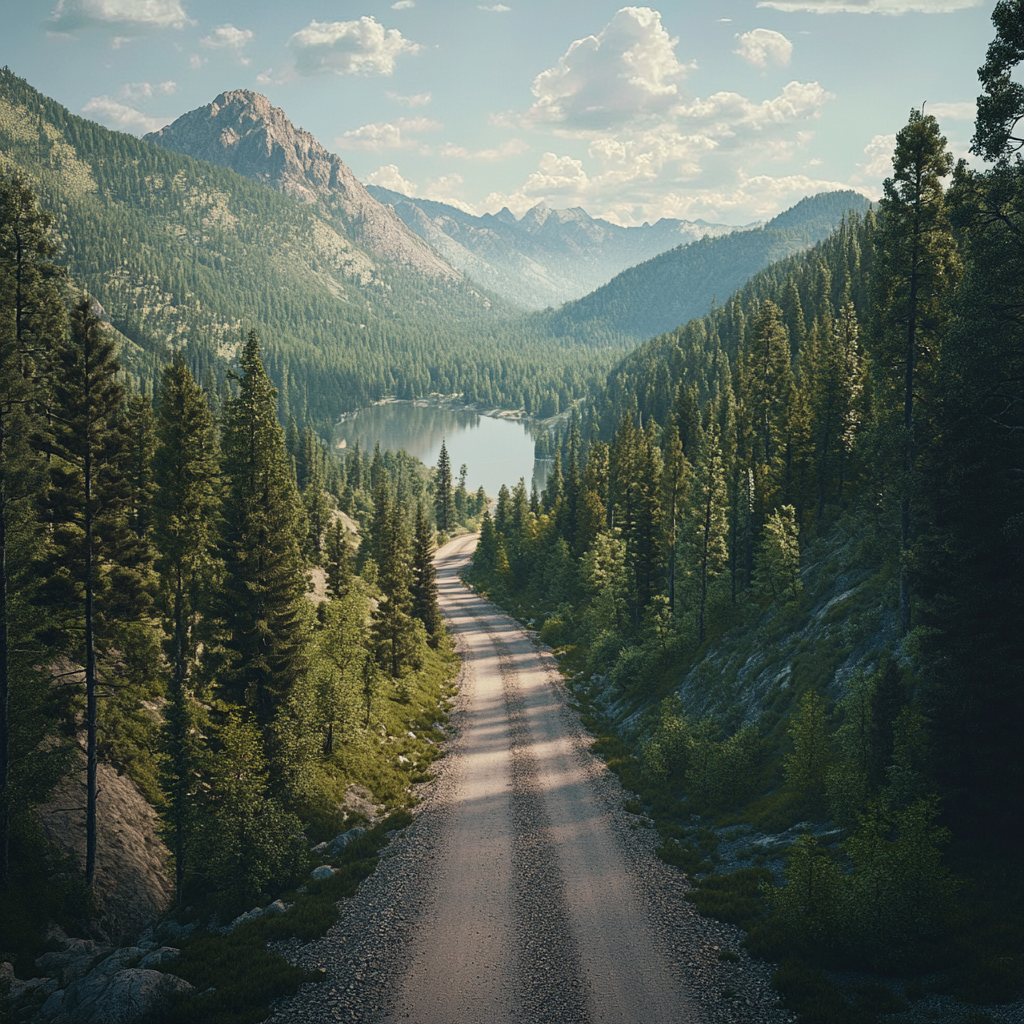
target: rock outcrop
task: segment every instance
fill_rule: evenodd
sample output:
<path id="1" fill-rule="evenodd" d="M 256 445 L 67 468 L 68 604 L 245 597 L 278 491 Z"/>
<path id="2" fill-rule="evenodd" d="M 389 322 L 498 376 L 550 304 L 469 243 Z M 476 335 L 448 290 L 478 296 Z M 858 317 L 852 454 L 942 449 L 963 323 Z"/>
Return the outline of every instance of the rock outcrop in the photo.
<path id="1" fill-rule="evenodd" d="M 97 936 L 117 943 L 133 939 L 164 912 L 173 896 L 173 884 L 166 869 L 169 854 L 158 835 L 158 818 L 152 807 L 127 775 L 120 775 L 110 765 L 100 764 L 98 776 L 97 818 L 97 866 L 94 890 L 98 910 L 94 929 Z M 49 802 L 38 808 L 39 817 L 48 839 L 84 863 L 85 845 L 84 799 L 84 753 L 81 773 L 71 773 L 58 788 Z"/>
<path id="2" fill-rule="evenodd" d="M 459 280 L 461 275 L 403 223 L 394 210 L 373 198 L 339 157 L 327 151 L 312 134 L 293 125 L 282 110 L 273 106 L 266 97 L 248 90 L 222 92 L 211 104 L 188 112 L 163 129 L 146 135 L 144 139 L 188 156 L 230 168 L 240 174 L 263 183 L 305 203 L 317 204 L 334 220 L 342 223 L 351 237 L 372 254 L 432 278 Z"/>

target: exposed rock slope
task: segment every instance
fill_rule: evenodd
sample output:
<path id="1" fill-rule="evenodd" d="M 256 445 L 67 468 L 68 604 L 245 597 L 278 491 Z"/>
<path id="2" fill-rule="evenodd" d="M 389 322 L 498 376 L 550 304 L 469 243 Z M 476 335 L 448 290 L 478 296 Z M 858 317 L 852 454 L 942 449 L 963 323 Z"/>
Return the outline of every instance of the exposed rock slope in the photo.
<path id="1" fill-rule="evenodd" d="M 212 103 L 188 112 L 163 129 L 145 136 L 146 140 L 191 157 L 227 167 L 240 174 L 263 183 L 301 201 L 320 205 L 372 254 L 434 278 L 458 279 L 461 275 L 404 224 L 393 210 L 373 198 L 338 157 L 328 152 L 312 134 L 292 124 L 282 109 L 273 106 L 265 96 L 246 90 L 223 91 Z"/>
<path id="2" fill-rule="evenodd" d="M 131 779 L 105 764 L 100 764 L 98 774 L 97 827 L 97 865 L 94 891 L 97 907 L 95 932 L 102 937 L 115 942 L 133 938 L 158 918 L 170 904 L 174 886 L 167 872 L 169 853 L 160 838 L 156 813 Z M 83 863 L 85 854 L 84 787 L 85 754 L 80 756 L 81 774 L 72 772 L 57 789 L 49 803 L 37 809 L 46 837 Z"/>

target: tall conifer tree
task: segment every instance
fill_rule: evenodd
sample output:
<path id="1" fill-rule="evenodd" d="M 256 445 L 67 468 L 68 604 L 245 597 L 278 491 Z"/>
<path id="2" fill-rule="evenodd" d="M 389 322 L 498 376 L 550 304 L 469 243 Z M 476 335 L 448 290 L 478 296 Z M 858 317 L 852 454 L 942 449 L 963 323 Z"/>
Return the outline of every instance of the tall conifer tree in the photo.
<path id="1" fill-rule="evenodd" d="M 898 475 L 900 568 L 899 621 L 904 633 L 910 628 L 910 597 L 908 567 L 912 542 L 912 512 L 915 466 L 924 438 L 916 413 L 922 395 L 931 390 L 947 315 L 943 300 L 956 275 L 956 254 L 947 221 L 942 181 L 952 170 L 952 159 L 935 118 L 912 109 L 907 125 L 897 134 L 892 177 L 886 179 L 880 207 L 876 255 L 876 337 L 873 351 L 876 376 L 875 398 L 877 411 L 883 416 L 900 452 Z"/>
<path id="2" fill-rule="evenodd" d="M 191 856 L 192 805 L 201 758 L 195 689 L 201 641 L 209 641 L 212 591 L 221 572 L 217 554 L 216 516 L 218 505 L 215 489 L 218 466 L 212 416 L 205 396 L 178 352 L 163 373 L 156 426 L 156 450 L 153 469 L 156 487 L 153 515 L 160 579 L 158 599 L 166 636 L 164 647 L 170 670 L 170 689 L 166 722 L 167 750 L 166 789 L 169 800 L 170 844 L 175 860 L 178 902 Z"/>
<path id="3" fill-rule="evenodd" d="M 39 471 L 26 442 L 36 423 L 41 371 L 47 369 L 51 354 L 65 328 L 64 306 L 54 287 L 62 273 L 52 261 L 57 248 L 50 234 L 50 218 L 38 208 L 34 195 L 22 179 L 0 179 L 0 390 L 0 892 L 6 891 L 9 881 L 9 837 L 13 798 L 11 764 L 11 698 L 12 646 L 21 640 L 12 635 L 10 583 L 19 571 L 19 556 L 28 546 L 18 527 L 18 513 L 39 485 Z"/>
<path id="4" fill-rule="evenodd" d="M 455 527 L 455 511 L 452 484 L 451 466 L 445 442 L 443 439 L 437 465 L 437 473 L 435 483 L 435 513 L 438 532 L 447 534 Z"/>
<path id="5" fill-rule="evenodd" d="M 127 448 L 122 412 L 124 397 L 111 335 L 92 311 L 89 299 L 82 299 L 73 312 L 70 338 L 57 349 L 54 365 L 49 429 L 39 438 L 40 447 L 51 457 L 50 486 L 44 501 L 53 544 L 41 593 L 51 609 L 62 611 L 64 637 L 71 655 L 84 665 L 86 698 L 86 882 L 91 885 L 95 877 L 97 838 L 96 801 L 97 791 L 100 660 L 113 655 L 118 623 L 141 619 L 148 603 L 135 554 L 137 542 L 129 527 L 130 490 L 123 472 Z M 135 566 L 121 564 L 126 555 Z"/>
<path id="6" fill-rule="evenodd" d="M 302 512 L 281 428 L 276 417 L 276 392 L 262 364 L 258 334 L 251 330 L 242 356 L 238 392 L 228 403 L 223 438 L 223 465 L 225 477 L 222 553 L 226 568 L 222 608 L 229 661 L 217 679 L 227 700 L 255 720 L 261 732 L 275 787 L 280 783 L 282 753 L 275 724 L 303 668 L 304 623 L 300 612 L 307 585 L 299 548 Z"/>

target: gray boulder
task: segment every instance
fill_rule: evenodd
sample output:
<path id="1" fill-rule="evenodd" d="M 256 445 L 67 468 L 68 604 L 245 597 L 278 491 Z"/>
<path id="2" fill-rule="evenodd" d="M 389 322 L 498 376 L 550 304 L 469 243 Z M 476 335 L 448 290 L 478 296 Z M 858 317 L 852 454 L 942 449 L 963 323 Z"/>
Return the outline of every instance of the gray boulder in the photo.
<path id="1" fill-rule="evenodd" d="M 103 973 L 98 968 L 87 976 L 73 983 L 64 990 L 53 993 L 39 1012 L 57 1024 L 72 1020 L 76 1024 L 135 1024 L 144 1020 L 171 997 L 192 992 L 193 987 L 183 979 L 157 971 L 138 968 L 119 970 L 109 974 Z"/>
<path id="2" fill-rule="evenodd" d="M 57 979 L 62 987 L 87 974 L 97 957 L 110 953 L 114 949 L 111 945 L 83 939 L 71 938 L 65 940 L 65 950 L 45 953 L 37 959 L 36 963 L 47 975 Z"/>
<path id="3" fill-rule="evenodd" d="M 324 880 L 332 877 L 334 873 L 334 869 L 329 865 L 321 865 L 311 871 L 311 877 L 315 880 Z"/>
<path id="4" fill-rule="evenodd" d="M 337 836 L 330 844 L 332 851 L 336 854 L 346 847 L 349 843 L 365 834 L 365 828 L 361 827 L 355 827 Z"/>
<path id="5" fill-rule="evenodd" d="M 153 950 L 145 955 L 140 961 L 138 967 L 145 969 L 150 969 L 177 959 L 180 955 L 180 950 L 176 948 L 164 946 Z"/>

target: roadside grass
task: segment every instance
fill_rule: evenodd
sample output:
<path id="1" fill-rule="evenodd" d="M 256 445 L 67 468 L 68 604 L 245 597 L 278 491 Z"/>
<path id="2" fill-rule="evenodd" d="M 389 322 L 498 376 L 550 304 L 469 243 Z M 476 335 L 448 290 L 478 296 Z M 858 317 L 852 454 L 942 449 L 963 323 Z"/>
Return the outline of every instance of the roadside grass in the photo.
<path id="1" fill-rule="evenodd" d="M 346 788 L 353 782 L 370 790 L 377 804 L 384 804 L 388 816 L 348 843 L 336 856 L 307 856 L 298 875 L 283 880 L 260 901 L 263 905 L 277 898 L 290 905 L 283 914 L 261 916 L 222 935 L 211 926 L 202 926 L 178 945 L 182 955 L 160 968 L 193 984 L 194 993 L 171 1001 L 161 1013 L 152 1018 L 153 1024 L 254 1024 L 270 1016 L 272 1001 L 295 994 L 302 984 L 323 982 L 323 973 L 305 971 L 289 963 L 272 945 L 294 938 L 307 943 L 325 934 L 339 919 L 339 903 L 355 894 L 360 883 L 374 871 L 391 833 L 414 822 L 408 809 L 417 803 L 414 786 L 434 778 L 429 767 L 443 755 L 444 732 L 439 727 L 447 721 L 445 699 L 454 695 L 458 660 L 449 641 L 426 653 L 423 665 L 377 701 L 372 729 L 337 739 L 336 751 L 321 765 L 324 781 L 319 801 L 296 808 L 304 824 L 305 836 L 312 846 L 330 840 L 343 831 L 370 824 L 365 814 L 340 808 Z M 246 906 L 223 907 L 213 895 L 192 890 L 189 909 L 177 920 L 207 922 L 231 917 L 250 909 Z M 309 877 L 309 870 L 323 863 L 335 869 L 331 877 L 319 881 Z"/>
<path id="2" fill-rule="evenodd" d="M 295 937 L 306 943 L 323 935 L 338 919 L 338 903 L 355 894 L 360 883 L 373 873 L 391 832 L 408 826 L 414 820 L 407 810 L 397 810 L 344 848 L 340 855 L 326 862 L 337 869 L 330 879 L 306 882 L 300 890 L 293 890 L 280 897 L 291 906 L 280 916 L 265 916 L 241 925 L 226 935 L 202 928 L 180 944 L 181 956 L 162 968 L 192 984 L 196 993 L 173 1000 L 161 1014 L 153 1017 L 153 1024 L 251 1024 L 268 1018 L 271 1001 L 294 994 L 302 984 L 323 982 L 324 974 L 297 969 L 267 944 Z"/>

